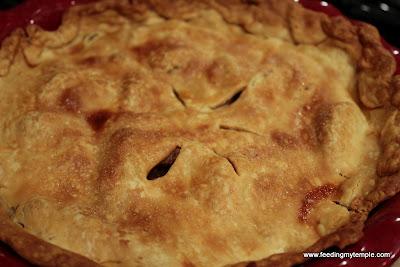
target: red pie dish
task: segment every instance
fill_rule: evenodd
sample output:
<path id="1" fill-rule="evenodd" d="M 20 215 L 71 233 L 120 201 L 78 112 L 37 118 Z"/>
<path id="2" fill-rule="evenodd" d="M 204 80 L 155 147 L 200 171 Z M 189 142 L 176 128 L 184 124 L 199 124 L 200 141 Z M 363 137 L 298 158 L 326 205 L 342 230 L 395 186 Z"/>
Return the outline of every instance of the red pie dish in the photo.
<path id="1" fill-rule="evenodd" d="M 371 212 L 370 216 L 366 222 L 364 230 L 364 237 L 357 243 L 349 246 L 342 250 L 332 248 L 327 252 L 373 252 L 377 253 L 382 252 L 391 252 L 391 258 L 344 258 L 314 259 L 306 262 L 301 266 L 321 266 L 332 267 L 347 266 L 351 267 L 362 266 L 370 267 L 389 266 L 395 262 L 400 256 L 400 195 L 399 194 L 382 203 Z M 4 11 L 0 11 L 0 41 L 10 34 L 14 30 L 19 27 L 23 27 L 29 24 L 37 24 L 48 30 L 55 30 L 61 22 L 61 15 L 70 6 L 93 1 L 88 0 L 60 0 L 56 1 L 48 0 L 28 0 L 20 5 L 12 9 Z M 21 267 L 30 265 L 28 262 L 21 258 L 5 244 L 0 244 L 0 266 Z M 299 1 L 305 7 L 316 11 L 320 11 L 332 16 L 341 16 L 340 12 L 331 5 L 324 1 L 304 0 Z M 400 51 L 389 45 L 383 40 L 385 47 L 392 52 L 397 62 L 397 74 L 400 74 Z"/>

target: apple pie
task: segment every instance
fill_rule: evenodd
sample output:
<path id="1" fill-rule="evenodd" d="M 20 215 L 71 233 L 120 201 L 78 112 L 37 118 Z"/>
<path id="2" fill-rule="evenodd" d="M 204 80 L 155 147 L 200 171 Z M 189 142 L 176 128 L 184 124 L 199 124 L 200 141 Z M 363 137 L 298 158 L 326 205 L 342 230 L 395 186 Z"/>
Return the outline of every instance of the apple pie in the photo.
<path id="1" fill-rule="evenodd" d="M 317 252 L 333 246 L 341 248 L 358 240 L 369 212 L 379 203 L 400 191 L 400 112 L 400 76 L 394 76 L 396 65 L 393 56 L 382 46 L 377 29 L 365 23 L 353 24 L 343 17 L 332 17 L 303 8 L 300 4 L 290 0 L 110 0 L 71 7 L 65 14 L 57 31 L 47 31 L 35 25 L 15 30 L 2 44 L 0 53 L 0 239 L 33 264 L 48 266 L 290 266 L 304 261 L 302 251 Z"/>

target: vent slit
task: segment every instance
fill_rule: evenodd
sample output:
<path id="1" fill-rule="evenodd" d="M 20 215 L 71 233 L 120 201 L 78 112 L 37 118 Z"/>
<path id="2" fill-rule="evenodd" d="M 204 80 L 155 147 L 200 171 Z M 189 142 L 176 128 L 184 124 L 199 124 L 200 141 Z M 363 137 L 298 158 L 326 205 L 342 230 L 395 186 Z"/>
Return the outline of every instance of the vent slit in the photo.
<path id="1" fill-rule="evenodd" d="M 230 164 L 237 175 L 239 176 L 238 170 L 236 166 L 232 160 L 228 157 L 226 157 L 226 158 Z"/>
<path id="2" fill-rule="evenodd" d="M 259 1 L 257 0 L 242 0 L 243 3 L 248 5 L 252 5 L 259 6 Z"/>
<path id="3" fill-rule="evenodd" d="M 352 208 L 347 206 L 343 204 L 338 201 L 333 201 L 333 203 L 334 203 L 345 208 L 349 211 L 353 211 L 353 209 Z"/>
<path id="4" fill-rule="evenodd" d="M 177 100 L 185 107 L 186 107 L 186 105 L 185 101 L 181 98 L 179 94 L 174 87 L 173 92 L 173 93 Z"/>
<path id="5" fill-rule="evenodd" d="M 147 177 L 148 180 L 153 180 L 157 179 L 166 175 L 176 160 L 178 156 L 180 153 L 181 147 L 177 146 L 174 150 L 171 151 L 167 157 L 162 160 L 151 169 L 148 174 Z"/>
<path id="6" fill-rule="evenodd" d="M 213 148 L 213 152 L 218 156 L 227 160 L 232 167 L 235 173 L 239 176 L 240 176 L 239 173 L 239 172 L 235 164 L 230 158 L 223 155 L 219 153 L 215 150 Z"/>
<path id="7" fill-rule="evenodd" d="M 224 125 L 220 125 L 219 127 L 221 130 L 232 131 L 240 132 L 245 133 L 253 134 L 258 136 L 262 136 L 262 135 L 257 133 L 250 130 L 245 129 L 243 128 L 231 126 Z"/>
<path id="8" fill-rule="evenodd" d="M 211 108 L 213 109 L 217 109 L 222 107 L 231 105 L 237 101 L 240 97 L 245 89 L 244 87 L 243 89 L 242 89 L 237 92 L 230 98 L 222 103 L 217 105 Z"/>

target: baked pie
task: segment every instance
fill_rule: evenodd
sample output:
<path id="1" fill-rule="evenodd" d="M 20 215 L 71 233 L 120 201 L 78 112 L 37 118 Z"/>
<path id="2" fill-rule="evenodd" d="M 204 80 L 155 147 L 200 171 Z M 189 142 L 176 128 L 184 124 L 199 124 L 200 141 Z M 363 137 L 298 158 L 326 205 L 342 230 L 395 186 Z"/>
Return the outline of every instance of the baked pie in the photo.
<path id="1" fill-rule="evenodd" d="M 358 240 L 369 211 L 380 202 L 400 191 L 398 172 L 400 167 L 400 115 L 397 110 L 400 105 L 400 78 L 394 76 L 395 60 L 382 45 L 376 28 L 364 23 L 353 24 L 342 17 L 332 17 L 302 8 L 298 3 L 288 0 L 219 0 L 175 1 L 153 0 L 125 1 L 113 0 L 72 7 L 66 14 L 58 30 L 50 32 L 33 25 L 17 30 L 3 42 L 0 52 L 0 197 L 1 201 L 0 238 L 33 264 L 49 266 L 285 266 L 303 262 L 302 251 L 320 251 L 331 246 L 343 247 Z"/>

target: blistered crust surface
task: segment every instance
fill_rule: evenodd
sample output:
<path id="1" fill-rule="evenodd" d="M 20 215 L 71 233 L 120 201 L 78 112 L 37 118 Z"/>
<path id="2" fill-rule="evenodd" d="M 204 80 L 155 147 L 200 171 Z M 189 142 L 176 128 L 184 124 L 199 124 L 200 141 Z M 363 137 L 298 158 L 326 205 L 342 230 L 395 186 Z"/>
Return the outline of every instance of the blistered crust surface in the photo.
<path id="1" fill-rule="evenodd" d="M 70 9 L 57 32 L 47 32 L 35 26 L 17 31 L 4 42 L 0 51 L 0 130 L 0 193 L 5 222 L 0 237 L 35 264 L 74 266 L 223 266 L 244 262 L 264 266 L 288 265 L 303 260 L 297 252 L 320 250 L 332 245 L 343 246 L 359 239 L 366 213 L 378 202 L 398 191 L 399 147 L 399 115 L 394 110 L 397 102 L 398 78 L 393 78 L 394 60 L 382 47 L 376 29 L 364 24 L 355 26 L 341 18 L 329 18 L 322 14 L 309 11 L 290 1 L 166 1 L 150 0 L 146 1 L 106 1 Z M 41 240 L 44 247 L 37 251 L 34 245 Z M 10 239 L 11 235 L 21 236 L 20 240 Z M 47 255 L 42 253 L 45 248 L 52 252 Z"/>

